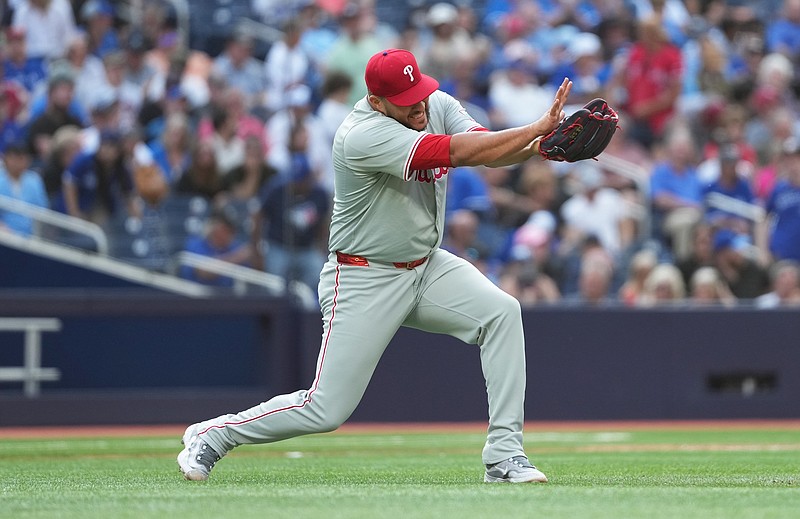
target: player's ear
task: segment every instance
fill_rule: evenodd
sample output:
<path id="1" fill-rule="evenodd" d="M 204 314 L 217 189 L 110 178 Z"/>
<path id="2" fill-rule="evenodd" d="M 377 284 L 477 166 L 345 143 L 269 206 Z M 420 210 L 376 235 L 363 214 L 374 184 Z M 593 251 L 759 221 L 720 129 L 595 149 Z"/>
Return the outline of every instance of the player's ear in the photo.
<path id="1" fill-rule="evenodd" d="M 386 115 L 385 105 L 382 98 L 373 94 L 368 94 L 367 99 L 370 104 L 374 110 L 378 111 L 383 114 Z"/>

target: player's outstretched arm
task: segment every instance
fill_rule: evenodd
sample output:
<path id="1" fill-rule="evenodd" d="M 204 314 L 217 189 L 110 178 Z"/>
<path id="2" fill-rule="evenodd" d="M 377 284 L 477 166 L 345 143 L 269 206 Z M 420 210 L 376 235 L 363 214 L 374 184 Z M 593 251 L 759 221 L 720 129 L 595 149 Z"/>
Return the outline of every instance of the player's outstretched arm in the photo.
<path id="1" fill-rule="evenodd" d="M 454 167 L 465 166 L 487 165 L 495 167 L 520 163 L 534 156 L 539 156 L 537 139 L 549 133 L 556 128 L 565 115 L 563 108 L 572 87 L 572 82 L 566 77 L 558 89 L 551 108 L 536 121 L 528 125 L 494 132 L 471 132 L 453 135 L 450 145 L 451 162 Z"/>

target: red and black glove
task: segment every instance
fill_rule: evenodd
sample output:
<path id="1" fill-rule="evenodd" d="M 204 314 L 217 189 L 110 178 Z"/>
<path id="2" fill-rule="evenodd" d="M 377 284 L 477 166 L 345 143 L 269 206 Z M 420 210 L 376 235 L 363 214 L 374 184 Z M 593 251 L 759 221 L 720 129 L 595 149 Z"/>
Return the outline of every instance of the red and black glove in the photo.
<path id="1" fill-rule="evenodd" d="M 596 98 L 561 122 L 558 127 L 540 140 L 539 147 L 539 153 L 547 160 L 573 162 L 597 157 L 606 148 L 618 127 L 619 118 L 615 110 L 602 98 Z"/>

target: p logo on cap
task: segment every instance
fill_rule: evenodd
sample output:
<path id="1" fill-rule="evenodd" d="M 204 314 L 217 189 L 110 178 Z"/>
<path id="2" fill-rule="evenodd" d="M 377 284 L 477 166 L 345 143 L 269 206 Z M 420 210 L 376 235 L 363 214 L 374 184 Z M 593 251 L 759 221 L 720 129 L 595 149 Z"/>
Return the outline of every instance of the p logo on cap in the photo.
<path id="1" fill-rule="evenodd" d="M 385 98 L 390 102 L 399 106 L 412 106 L 425 99 L 438 89 L 439 85 L 437 80 L 420 72 L 415 57 L 411 52 L 400 49 L 388 49 L 375 54 L 368 62 L 365 73 L 365 81 L 370 92 L 377 96 Z"/>

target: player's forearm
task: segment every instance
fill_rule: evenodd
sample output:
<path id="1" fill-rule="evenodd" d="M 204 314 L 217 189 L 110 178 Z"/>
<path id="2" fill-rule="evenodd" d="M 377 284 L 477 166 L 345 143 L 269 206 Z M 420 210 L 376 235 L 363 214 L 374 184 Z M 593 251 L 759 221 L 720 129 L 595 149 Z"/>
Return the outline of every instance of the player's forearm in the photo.
<path id="1" fill-rule="evenodd" d="M 539 147 L 540 137 L 537 138 L 527 146 L 518 152 L 512 153 L 493 162 L 485 165 L 489 167 L 503 167 L 518 164 L 534 157 L 537 157 L 544 160 L 539 153 Z"/>
<path id="2" fill-rule="evenodd" d="M 533 142 L 544 133 L 535 122 L 529 125 L 493 132 L 470 132 L 453 135 L 450 145 L 451 162 L 454 167 L 463 166 L 489 165 L 495 167 L 519 163 L 530 158 L 538 153 L 537 145 L 539 141 Z"/>

